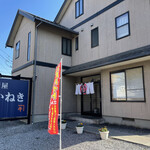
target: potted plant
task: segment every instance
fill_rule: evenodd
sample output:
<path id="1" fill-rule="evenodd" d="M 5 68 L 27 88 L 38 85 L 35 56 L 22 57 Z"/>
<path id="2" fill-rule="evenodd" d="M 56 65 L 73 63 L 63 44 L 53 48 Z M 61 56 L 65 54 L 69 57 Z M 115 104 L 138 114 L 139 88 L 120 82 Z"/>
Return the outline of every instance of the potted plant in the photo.
<path id="1" fill-rule="evenodd" d="M 67 122 L 65 121 L 67 120 L 62 120 L 61 129 L 66 129 Z"/>
<path id="2" fill-rule="evenodd" d="M 83 133 L 83 129 L 84 129 L 83 123 L 78 123 L 77 127 L 76 125 L 76 130 L 78 134 L 82 134 Z"/>
<path id="3" fill-rule="evenodd" d="M 108 138 L 109 132 L 106 126 L 103 128 L 99 129 L 100 136 L 102 140 L 107 140 Z"/>

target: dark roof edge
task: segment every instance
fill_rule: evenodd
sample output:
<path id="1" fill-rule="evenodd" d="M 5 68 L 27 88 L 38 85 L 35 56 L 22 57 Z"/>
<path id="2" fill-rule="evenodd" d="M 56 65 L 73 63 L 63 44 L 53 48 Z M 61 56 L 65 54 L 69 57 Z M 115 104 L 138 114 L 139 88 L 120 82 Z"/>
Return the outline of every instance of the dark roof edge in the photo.
<path id="1" fill-rule="evenodd" d="M 5 46 L 6 47 L 11 47 L 11 48 L 14 46 L 10 46 L 8 43 L 8 42 L 10 39 L 12 33 L 14 29 L 18 16 L 21 15 L 31 20 L 32 21 L 36 20 L 34 18 L 34 17 L 19 9 L 18 10 L 16 15 L 11 29 L 7 40 Z"/>
<path id="2" fill-rule="evenodd" d="M 78 32 L 77 32 L 64 26 L 60 25 L 57 24 L 47 20 L 43 18 L 38 17 L 34 17 L 36 18 L 34 19 L 45 23 L 53 26 L 60 29 L 65 30 L 74 34 L 78 35 L 80 33 Z"/>
<path id="3" fill-rule="evenodd" d="M 70 32 L 73 34 L 78 35 L 79 33 L 73 30 L 61 25 L 59 25 L 55 23 L 40 17 L 29 13 L 19 9 L 17 12 L 16 16 L 11 29 L 7 40 L 5 46 L 6 47 L 12 47 L 10 48 L 14 47 L 10 45 L 9 42 L 10 38 L 15 26 L 18 16 L 21 15 L 29 19 L 34 22 L 37 21 L 35 20 L 41 21 L 47 24 L 60 29 Z"/>
<path id="4" fill-rule="evenodd" d="M 12 26 L 8 37 L 6 42 L 5 47 L 11 47 L 12 49 L 12 46 L 8 45 L 8 42 L 10 38 L 10 34 L 11 35 L 15 25 L 15 23 L 17 19 L 19 14 L 19 9 L 17 12 L 17 16 L 16 14 L 15 19 Z"/>
<path id="5" fill-rule="evenodd" d="M 55 24 L 58 18 L 62 12 L 62 9 L 63 11 L 65 4 L 66 6 L 67 0 L 65 0 L 60 9 L 57 15 L 54 20 Z"/>
<path id="6" fill-rule="evenodd" d="M 26 12 L 22 10 L 20 10 L 20 14 L 29 19 L 35 22 L 37 20 L 42 22 L 53 26 L 57 28 L 65 30 L 74 34 L 78 35 L 79 33 L 71 29 L 61 25 L 55 23 L 51 21 L 40 17 L 30 13 Z"/>
<path id="7" fill-rule="evenodd" d="M 35 19 L 34 15 L 33 15 L 29 13 L 19 9 L 18 12 L 19 10 L 19 14 L 29 19 L 34 22 L 35 20 Z"/>
<path id="8" fill-rule="evenodd" d="M 148 45 L 146 46 L 134 49 L 124 52 L 110 56 L 96 60 L 82 64 L 74 66 L 67 70 L 63 72 L 63 75 L 65 75 L 79 72 L 84 71 L 91 69 L 94 69 L 99 67 L 103 67 L 105 66 L 114 64 L 119 63 L 126 61 L 127 61 L 140 58 L 148 56 L 150 56 L 150 45 Z M 98 62 L 100 62 L 103 61 L 103 64 L 98 64 Z M 134 57 L 134 52 L 135 53 L 138 53 L 136 54 L 135 55 Z M 116 59 L 116 58 L 120 58 L 121 59 Z M 127 56 L 129 57 L 124 57 Z M 121 57 L 122 55 L 122 59 Z M 108 61 L 109 60 L 111 61 Z M 82 68 L 83 67 L 85 68 Z"/>

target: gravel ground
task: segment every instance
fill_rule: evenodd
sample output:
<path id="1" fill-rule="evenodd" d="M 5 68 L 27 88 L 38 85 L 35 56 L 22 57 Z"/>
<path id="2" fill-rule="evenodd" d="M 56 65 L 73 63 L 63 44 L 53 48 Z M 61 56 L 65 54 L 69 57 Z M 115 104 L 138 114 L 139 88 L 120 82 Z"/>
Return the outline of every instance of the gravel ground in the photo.
<path id="1" fill-rule="evenodd" d="M 143 129 L 129 126 L 121 125 L 104 124 L 96 125 L 97 124 L 92 124 L 84 123 L 84 130 L 91 133 L 98 134 L 100 133 L 98 133 L 98 129 L 99 129 L 105 126 L 106 126 L 110 132 L 109 135 L 112 136 L 117 136 L 132 135 L 141 135 L 150 136 L 150 129 Z M 68 125 L 70 128 L 74 128 L 78 122 L 76 121 L 67 120 L 68 123 L 69 121 Z"/>
<path id="2" fill-rule="evenodd" d="M 59 136 L 57 135 L 52 135 L 48 134 L 47 129 L 47 122 L 39 123 L 28 125 L 26 125 L 17 121 L 17 122 L 11 121 L 13 122 L 6 122 L 4 123 L 0 122 L 0 150 L 58 150 L 59 148 Z M 105 141 L 100 139 L 99 135 L 95 134 L 88 133 L 84 133 L 81 135 L 76 134 L 75 129 L 67 128 L 67 129 L 62 131 L 62 146 L 64 150 L 150 150 L 150 148 L 143 146 L 126 142 L 112 139 L 109 139 Z"/>

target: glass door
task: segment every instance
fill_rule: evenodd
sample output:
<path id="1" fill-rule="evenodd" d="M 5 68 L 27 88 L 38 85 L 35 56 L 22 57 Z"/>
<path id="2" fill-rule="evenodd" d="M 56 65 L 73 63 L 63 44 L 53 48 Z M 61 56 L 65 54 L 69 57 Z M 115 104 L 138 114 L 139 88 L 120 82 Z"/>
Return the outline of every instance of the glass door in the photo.
<path id="1" fill-rule="evenodd" d="M 101 116 L 102 113 L 100 112 L 102 111 L 101 108 L 101 96 L 100 81 L 100 75 L 96 76 L 93 76 L 82 78 L 82 83 L 93 82 L 94 86 L 94 94 L 82 95 L 81 105 L 82 105 L 81 109 L 82 115 L 97 116 Z"/>

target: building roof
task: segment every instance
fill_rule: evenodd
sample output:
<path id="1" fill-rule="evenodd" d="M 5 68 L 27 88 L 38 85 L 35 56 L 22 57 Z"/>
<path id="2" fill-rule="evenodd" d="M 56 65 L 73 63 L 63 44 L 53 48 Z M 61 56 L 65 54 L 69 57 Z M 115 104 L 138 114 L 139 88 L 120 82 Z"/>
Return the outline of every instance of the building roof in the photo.
<path id="1" fill-rule="evenodd" d="M 57 15 L 54 20 L 55 23 L 60 23 L 60 22 L 66 11 L 72 1 L 73 0 L 64 0 L 64 2 Z"/>
<path id="2" fill-rule="evenodd" d="M 18 11 L 15 18 L 13 25 L 10 32 L 6 43 L 6 47 L 13 47 L 13 43 L 17 32 L 23 18 L 24 17 L 28 18 L 29 19 L 34 22 L 39 21 L 45 23 L 50 26 L 56 27 L 56 28 L 72 33 L 70 34 L 78 35 L 78 32 L 77 32 L 73 30 L 63 26 L 55 23 L 53 22 L 40 17 L 24 11 L 22 10 L 18 10 Z"/>
<path id="3" fill-rule="evenodd" d="M 118 63 L 131 60 L 143 57 L 150 56 L 150 45 L 147 46 L 131 50 L 124 52 L 118 54 L 103 58 L 93 61 L 78 65 L 74 66 L 63 72 L 63 76 L 64 75 L 70 74 L 83 71 L 92 69 L 105 66 L 110 65 L 117 63 Z"/>

